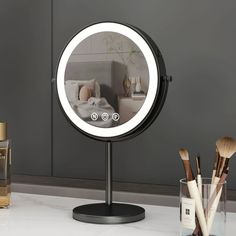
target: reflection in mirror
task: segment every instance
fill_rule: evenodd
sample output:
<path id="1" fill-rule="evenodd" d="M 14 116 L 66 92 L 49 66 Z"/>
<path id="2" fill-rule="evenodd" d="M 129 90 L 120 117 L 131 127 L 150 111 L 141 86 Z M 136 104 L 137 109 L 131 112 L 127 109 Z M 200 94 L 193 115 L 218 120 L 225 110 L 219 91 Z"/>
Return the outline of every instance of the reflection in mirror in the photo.
<path id="1" fill-rule="evenodd" d="M 91 35 L 84 40 L 75 48 L 68 61 L 65 73 L 65 91 L 69 102 L 73 110 L 81 119 L 94 126 L 105 128 L 114 127 L 123 124 L 133 118 L 143 105 L 148 91 L 149 83 L 149 76 L 148 67 L 144 55 L 134 42 L 125 36 L 114 32 L 102 32 Z"/>

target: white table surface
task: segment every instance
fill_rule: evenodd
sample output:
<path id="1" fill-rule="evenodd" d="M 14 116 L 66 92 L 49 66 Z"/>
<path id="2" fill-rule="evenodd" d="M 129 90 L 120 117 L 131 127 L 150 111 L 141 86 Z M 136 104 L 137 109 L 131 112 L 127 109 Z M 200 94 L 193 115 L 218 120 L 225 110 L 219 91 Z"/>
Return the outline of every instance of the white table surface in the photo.
<path id="1" fill-rule="evenodd" d="M 12 193 L 12 206 L 8 209 L 0 209 L 0 236 L 47 236 L 51 235 L 56 236 L 127 236 L 179 236 L 179 212 L 178 208 L 158 206 L 148 205 L 142 205 L 146 210 L 146 218 L 141 221 L 133 223 L 117 225 L 103 225 L 83 223 L 72 219 L 72 209 L 79 205 L 97 202 L 92 200 L 50 196 L 18 193 Z M 227 218 L 227 236 L 232 236 L 236 234 L 236 214 L 228 213 Z"/>

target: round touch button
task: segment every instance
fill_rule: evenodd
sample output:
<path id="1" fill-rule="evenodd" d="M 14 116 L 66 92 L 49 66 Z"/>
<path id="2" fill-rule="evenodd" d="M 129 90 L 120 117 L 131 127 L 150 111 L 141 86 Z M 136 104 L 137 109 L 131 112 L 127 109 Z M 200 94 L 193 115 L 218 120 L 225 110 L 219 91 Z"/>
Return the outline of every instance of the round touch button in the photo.
<path id="1" fill-rule="evenodd" d="M 105 112 L 106 113 L 102 113 L 101 117 L 103 121 L 107 121 L 109 117 L 109 114 Z"/>
<path id="2" fill-rule="evenodd" d="M 118 121 L 120 119 L 120 115 L 118 113 L 114 113 L 112 114 L 112 118 L 114 121 Z"/>
<path id="3" fill-rule="evenodd" d="M 91 114 L 91 118 L 94 122 L 95 121 L 98 119 L 98 114 L 94 112 Z"/>

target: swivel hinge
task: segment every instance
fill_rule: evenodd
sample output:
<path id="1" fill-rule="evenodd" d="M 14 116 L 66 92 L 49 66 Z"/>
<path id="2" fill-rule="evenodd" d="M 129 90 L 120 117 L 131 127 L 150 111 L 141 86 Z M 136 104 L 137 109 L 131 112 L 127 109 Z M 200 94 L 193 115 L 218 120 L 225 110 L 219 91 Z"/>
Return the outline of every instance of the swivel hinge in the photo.
<path id="1" fill-rule="evenodd" d="M 172 82 L 173 78 L 172 80 L 172 76 L 164 75 L 166 76 L 161 76 L 161 79 L 169 82 Z"/>

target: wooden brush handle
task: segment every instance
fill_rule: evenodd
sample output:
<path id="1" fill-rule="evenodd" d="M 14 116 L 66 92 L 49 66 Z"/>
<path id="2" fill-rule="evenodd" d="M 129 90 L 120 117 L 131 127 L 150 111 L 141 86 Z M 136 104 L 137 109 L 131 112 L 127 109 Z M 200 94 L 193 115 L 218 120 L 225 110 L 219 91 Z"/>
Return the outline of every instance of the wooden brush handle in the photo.
<path id="1" fill-rule="evenodd" d="M 192 236 L 202 236 L 202 232 L 201 229 L 197 216 L 196 217 L 196 227 L 192 234 Z"/>
<path id="2" fill-rule="evenodd" d="M 210 209 L 208 209 L 207 225 L 208 231 L 210 233 L 212 226 L 215 216 L 218 206 L 221 196 L 222 192 L 222 186 L 220 190 L 217 194 L 212 204 L 211 205 Z"/>
<path id="3" fill-rule="evenodd" d="M 202 199 L 201 199 L 197 185 L 195 180 L 192 180 L 187 182 L 188 187 L 191 198 L 195 200 L 196 207 L 196 211 L 199 222 L 203 235 L 204 236 L 209 236 L 208 232 L 207 225 L 205 217 L 202 203 Z"/>
<path id="4" fill-rule="evenodd" d="M 196 158 L 197 174 L 200 175 L 201 175 L 201 166 L 200 162 L 200 158 L 199 154 Z"/>
<path id="5" fill-rule="evenodd" d="M 220 170 L 220 177 L 223 173 L 225 169 L 226 170 L 228 167 L 230 158 L 229 160 L 229 158 L 225 158 L 224 162 L 221 167 Z"/>
<path id="6" fill-rule="evenodd" d="M 220 179 L 219 177 L 215 177 L 213 183 L 215 185 L 217 185 L 219 183 Z"/>
<path id="7" fill-rule="evenodd" d="M 214 168 L 212 174 L 211 184 L 213 184 L 216 173 L 216 170 Z"/>
<path id="8" fill-rule="evenodd" d="M 216 171 L 218 168 L 219 163 L 220 159 L 219 153 L 216 147 L 216 156 L 215 160 L 214 165 L 212 176 L 212 179 L 211 184 L 213 184 L 214 179 L 216 175 Z"/>
<path id="9" fill-rule="evenodd" d="M 224 167 L 225 159 L 226 158 L 220 157 L 218 163 L 216 171 L 216 175 L 214 176 L 219 177 L 221 176 L 221 170 L 223 165 Z"/>
<path id="10" fill-rule="evenodd" d="M 220 179 L 218 177 L 217 180 L 216 179 L 215 184 L 211 187 L 211 191 L 212 191 L 210 195 L 210 198 L 207 205 L 206 210 L 206 215 L 208 215 L 208 212 L 207 212 L 212 206 L 218 194 L 221 190 L 222 186 L 225 182 L 228 175 L 228 173 L 223 173 L 223 174 Z"/>
<path id="11" fill-rule="evenodd" d="M 202 236 L 202 233 L 200 225 L 197 216 L 196 219 L 196 226 L 194 231 L 193 232 L 192 236 Z M 202 199 L 202 180 L 201 175 L 198 174 L 197 177 L 197 184 L 200 196 Z"/>
<path id="12" fill-rule="evenodd" d="M 200 195 L 201 199 L 202 197 L 202 180 L 201 175 L 198 174 L 197 177 L 197 183 Z"/>
<path id="13" fill-rule="evenodd" d="M 215 195 L 216 188 L 220 180 L 220 178 L 215 176 L 211 185 L 210 186 L 210 196 L 209 194 L 210 198 L 210 199 L 214 197 L 213 195 Z"/>
<path id="14" fill-rule="evenodd" d="M 191 181 L 194 180 L 194 177 L 190 163 L 190 161 L 188 160 L 184 160 L 183 163 L 186 175 L 186 176 L 187 181 Z"/>
<path id="15" fill-rule="evenodd" d="M 207 222 L 208 232 L 210 233 L 215 216 L 218 206 L 222 193 L 222 187 L 225 182 L 228 175 L 227 169 L 226 172 L 223 173 L 221 177 L 218 181 L 217 185 L 214 185 L 214 192 L 211 193 L 210 198 L 210 199 L 207 206 L 205 210 L 205 214 L 207 217 Z M 216 178 L 218 179 L 217 176 Z M 211 189 L 213 189 L 212 187 Z"/>

